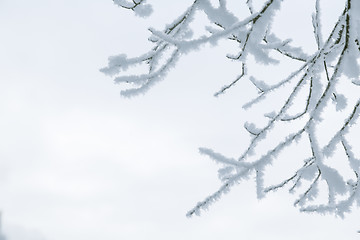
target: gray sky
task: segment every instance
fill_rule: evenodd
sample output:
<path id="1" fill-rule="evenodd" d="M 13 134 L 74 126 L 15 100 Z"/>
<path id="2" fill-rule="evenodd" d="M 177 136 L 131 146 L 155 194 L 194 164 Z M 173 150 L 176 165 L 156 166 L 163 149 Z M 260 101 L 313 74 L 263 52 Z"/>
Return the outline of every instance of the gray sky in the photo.
<path id="1" fill-rule="evenodd" d="M 245 113 L 240 106 L 257 92 L 253 89 L 243 90 L 248 85 L 240 85 L 221 98 L 215 98 L 211 95 L 237 74 L 238 70 L 223 58 L 228 49 L 209 49 L 186 56 L 168 76 L 166 81 L 160 83 L 145 95 L 130 99 L 119 97 L 119 87 L 113 84 L 111 79 L 98 71 L 106 65 L 108 56 L 120 53 L 136 56 L 149 48 L 147 27 L 152 26 L 159 28 L 181 12 L 190 1 L 155 1 L 155 15 L 149 19 L 135 18 L 132 13 L 116 7 L 111 0 L 60 0 L 0 0 L 0 133 L 0 207 L 4 214 L 4 229 L 10 240 L 49 240 L 182 239 L 337 239 L 357 239 L 359 210 L 342 220 L 335 217 L 301 214 L 292 206 L 293 198 L 288 196 L 286 191 L 275 193 L 260 201 L 256 199 L 253 180 L 236 187 L 200 217 L 186 219 L 185 212 L 219 187 L 216 164 L 196 152 L 198 147 L 211 147 L 229 156 L 237 157 L 248 141 L 242 128 Z"/>

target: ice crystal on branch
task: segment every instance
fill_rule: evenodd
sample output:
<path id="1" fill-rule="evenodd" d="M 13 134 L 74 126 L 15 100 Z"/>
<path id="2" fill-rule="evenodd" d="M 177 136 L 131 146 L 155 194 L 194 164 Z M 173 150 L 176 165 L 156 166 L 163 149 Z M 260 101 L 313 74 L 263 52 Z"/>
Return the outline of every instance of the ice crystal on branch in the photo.
<path id="1" fill-rule="evenodd" d="M 228 9 L 226 0 L 219 0 L 216 7 L 208 0 L 195 0 L 185 11 L 162 31 L 150 28 L 151 35 L 149 40 L 155 45 L 150 51 L 138 57 L 130 58 L 123 54 L 109 58 L 109 65 L 100 71 L 111 76 L 116 75 L 115 82 L 121 84 L 128 84 L 129 88 L 120 93 L 124 96 L 132 96 L 145 92 L 152 86 L 164 78 L 169 70 L 174 67 L 182 55 L 190 52 L 208 43 L 212 44 L 224 39 L 235 42 L 237 47 L 225 57 L 240 63 L 240 73 L 233 81 L 219 89 L 215 96 L 226 93 L 241 80 L 251 82 L 258 91 L 258 96 L 244 105 L 246 109 L 268 100 L 270 94 L 286 88 L 287 96 L 280 105 L 263 113 L 268 122 L 263 126 L 247 121 L 244 126 L 251 137 L 251 141 L 243 153 L 236 159 L 227 157 L 208 148 L 200 148 L 200 152 L 209 157 L 221 165 L 218 175 L 223 184 L 216 192 L 210 195 L 188 212 L 187 216 L 197 215 L 217 200 L 233 186 L 254 176 L 257 187 L 256 191 L 259 198 L 266 196 L 269 192 L 288 187 L 289 192 L 298 196 L 293 204 L 305 212 L 332 213 L 341 216 L 350 211 L 352 206 L 360 204 L 360 160 L 351 149 L 355 142 L 348 134 L 355 126 L 360 114 L 359 74 L 360 40 L 360 2 L 355 0 L 344 0 L 344 8 L 327 36 L 323 35 L 322 28 L 320 1 L 314 0 L 314 11 L 312 18 L 313 35 L 307 36 L 314 40 L 317 47 L 310 55 L 305 53 L 298 47 L 291 45 L 291 39 L 280 39 L 273 30 L 272 21 L 281 8 L 282 0 L 268 0 L 258 9 L 254 7 L 254 1 L 246 0 L 248 14 L 241 18 Z M 267 184 L 266 179 L 268 172 L 267 168 L 277 161 L 282 151 L 296 144 L 300 141 L 304 141 L 308 147 L 309 156 L 305 156 L 300 163 L 295 157 L 287 159 L 298 169 L 292 172 L 285 168 L 281 169 L 288 177 L 275 184 Z M 248 69 L 248 56 L 252 55 L 259 64 L 273 65 L 282 63 L 274 57 L 274 53 L 299 64 L 297 69 L 281 80 L 275 72 L 266 79 L 258 80 Z M 212 25 L 206 27 L 208 34 L 194 39 L 190 25 L 195 20 L 197 11 L 204 13 Z M 151 12 L 151 8 L 142 0 L 135 1 L 113 0 L 117 5 L 145 16 Z M 138 75 L 119 75 L 129 67 L 140 64 L 146 65 L 149 71 Z M 287 135 L 279 139 L 272 139 L 276 130 L 282 124 L 286 124 Z M 330 165 L 335 161 L 352 170 L 350 175 L 343 174 L 342 170 Z M 344 84 L 357 91 L 354 95 L 340 90 Z M 268 141 L 268 149 L 263 153 L 258 152 L 259 144 Z M 333 136 L 325 140 L 322 136 L 325 127 Z M 321 203 L 317 201 L 325 189 L 326 201 Z M 341 152 L 342 156 L 334 158 L 334 151 Z M 328 119 L 329 114 L 337 114 L 335 119 Z M 301 103 L 302 108 L 292 107 Z M 277 81 L 269 81 L 270 78 Z"/>
<path id="2" fill-rule="evenodd" d="M 123 8 L 128 9 L 134 11 L 137 16 L 144 17 L 148 17 L 152 12 L 153 11 L 151 5 L 147 4 L 145 4 L 146 0 L 134 0 L 130 1 L 124 0 L 113 0 L 114 3 L 119 6 Z"/>

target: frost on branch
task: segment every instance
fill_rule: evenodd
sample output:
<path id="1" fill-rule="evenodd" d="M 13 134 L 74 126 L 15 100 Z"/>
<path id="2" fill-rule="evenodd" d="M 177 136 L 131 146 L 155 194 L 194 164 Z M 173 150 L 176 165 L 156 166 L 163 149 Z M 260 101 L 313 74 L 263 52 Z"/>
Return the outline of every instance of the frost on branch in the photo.
<path id="1" fill-rule="evenodd" d="M 288 187 L 289 192 L 297 196 L 294 205 L 304 212 L 333 213 L 341 217 L 355 205 L 360 205 L 360 192 L 359 187 L 360 159 L 353 151 L 353 143 L 349 133 L 355 126 L 360 114 L 359 76 L 360 38 L 360 2 L 355 0 L 344 0 L 344 8 L 327 37 L 322 33 L 320 1 L 314 0 L 314 12 L 312 16 L 313 40 L 316 47 L 310 56 L 299 48 L 291 45 L 291 39 L 280 39 L 272 29 L 272 21 L 281 7 L 282 0 L 267 0 L 260 9 L 254 8 L 253 1 L 247 0 L 248 14 L 240 18 L 227 8 L 226 0 L 219 0 L 216 7 L 208 0 L 195 0 L 185 11 L 162 31 L 150 28 L 151 35 L 149 39 L 154 45 L 150 51 L 138 57 L 130 58 L 123 54 L 109 58 L 108 66 L 100 70 L 106 74 L 115 77 L 115 82 L 129 87 L 120 93 L 124 96 L 132 96 L 145 92 L 152 86 L 164 78 L 169 70 L 174 67 L 181 56 L 194 50 L 207 43 L 213 44 L 223 39 L 237 43 L 237 48 L 226 56 L 230 60 L 239 62 L 240 70 L 238 77 L 215 93 L 216 97 L 230 90 L 241 80 L 249 80 L 258 91 L 258 96 L 242 106 L 246 109 L 253 108 L 256 104 L 267 101 L 272 93 L 286 89 L 287 95 L 279 106 L 275 106 L 263 114 L 268 123 L 260 126 L 248 120 L 244 126 L 251 137 L 250 143 L 237 159 L 227 157 L 208 148 L 200 148 L 200 152 L 221 165 L 217 175 L 222 182 L 221 187 L 198 204 L 188 212 L 187 216 L 197 215 L 229 191 L 231 187 L 243 181 L 255 177 L 256 191 L 260 199 L 270 192 Z M 281 170 L 287 177 L 274 184 L 267 184 L 268 167 L 279 161 L 279 155 L 285 150 L 296 145 L 301 140 L 308 146 L 308 155 L 300 161 L 290 156 L 288 161 L 295 166 L 295 171 Z M 279 78 L 275 72 L 266 79 L 258 79 L 247 68 L 249 54 L 260 64 L 270 65 L 282 63 L 273 56 L 281 56 L 289 61 L 297 62 L 299 67 L 284 78 Z M 190 22 L 194 21 L 196 12 L 204 12 L 212 26 L 206 26 L 209 35 L 193 38 Z M 113 0 L 116 4 L 135 11 L 144 1 Z M 126 75 L 125 71 L 131 66 L 146 65 L 148 71 L 137 75 Z M 287 131 L 287 135 L 279 139 L 272 138 L 280 126 Z M 332 165 L 333 161 L 351 170 L 349 174 L 344 174 L 342 170 Z M 260 145 L 267 141 L 269 148 L 263 153 L 259 152 Z M 355 90 L 355 94 L 342 90 L 341 85 Z M 324 129 L 332 134 L 327 140 L 323 135 Z M 325 190 L 326 202 L 320 201 Z"/>
<path id="2" fill-rule="evenodd" d="M 137 16 L 144 17 L 148 17 L 152 12 L 153 11 L 151 5 L 147 4 L 145 4 L 146 0 L 134 0 L 130 1 L 126 0 L 113 0 L 114 4 L 115 4 L 123 8 L 128 9 L 134 11 Z"/>

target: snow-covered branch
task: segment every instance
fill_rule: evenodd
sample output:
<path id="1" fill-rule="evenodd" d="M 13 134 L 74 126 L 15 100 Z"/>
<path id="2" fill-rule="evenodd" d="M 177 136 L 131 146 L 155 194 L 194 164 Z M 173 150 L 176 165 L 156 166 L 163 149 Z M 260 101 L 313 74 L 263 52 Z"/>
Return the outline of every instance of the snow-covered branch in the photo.
<path id="1" fill-rule="evenodd" d="M 249 144 L 237 159 L 227 157 L 208 148 L 200 148 L 200 152 L 221 165 L 218 175 L 223 184 L 217 191 L 207 197 L 188 212 L 187 216 L 197 215 L 217 200 L 233 186 L 254 175 L 259 199 L 270 192 L 289 186 L 289 192 L 297 195 L 294 205 L 299 206 L 301 211 L 325 213 L 334 213 L 341 216 L 350 211 L 352 205 L 356 204 L 360 205 L 359 180 L 360 162 L 352 150 L 353 143 L 348 134 L 351 128 L 355 126 L 360 114 L 360 94 L 351 99 L 348 94 L 339 92 L 337 85 L 347 83 L 357 89 L 360 85 L 360 69 L 359 65 L 360 51 L 360 1 L 344 0 L 344 8 L 328 35 L 324 36 L 322 29 L 322 12 L 320 0 L 314 0 L 314 11 L 312 19 L 313 36 L 309 36 L 317 47 L 312 54 L 305 54 L 300 47 L 291 46 L 291 39 L 280 39 L 272 29 L 272 21 L 281 7 L 282 0 L 267 0 L 261 8 L 256 9 L 252 0 L 247 0 L 245 6 L 248 10 L 248 14 L 240 18 L 227 8 L 227 0 L 219 0 L 217 7 L 208 0 L 195 0 L 185 11 L 162 31 L 150 28 L 151 35 L 149 39 L 155 46 L 141 57 L 129 58 L 123 54 L 109 58 L 108 66 L 100 70 L 110 76 L 115 76 L 115 82 L 121 84 L 130 84 L 129 88 L 120 93 L 125 96 L 133 96 L 146 91 L 156 83 L 165 78 L 170 68 L 174 67 L 181 56 L 198 49 L 208 43 L 213 44 L 221 40 L 233 41 L 237 46 L 232 53 L 227 54 L 227 58 L 240 64 L 240 72 L 234 80 L 221 88 L 213 95 L 220 96 L 233 88 L 241 81 L 250 81 L 258 91 L 258 95 L 242 107 L 246 109 L 253 108 L 255 104 L 266 101 L 272 93 L 285 89 L 287 95 L 282 102 L 264 115 L 268 122 L 263 126 L 258 126 L 255 122 L 247 121 L 244 127 L 251 137 Z M 304 156 L 302 164 L 293 161 L 295 166 L 301 166 L 277 184 L 265 186 L 266 167 L 272 165 L 284 149 L 296 144 L 301 139 L 307 142 L 310 156 Z M 248 71 L 248 55 L 252 55 L 259 64 L 273 65 L 282 63 L 275 56 L 281 56 L 285 59 L 299 64 L 297 69 L 284 78 L 279 78 L 276 73 L 267 77 L 278 80 L 270 85 L 269 79 L 258 80 L 255 73 Z M 337 114 L 341 114 L 343 123 L 340 128 L 328 126 L 335 130 L 332 137 L 324 143 L 320 140 L 322 127 L 330 124 L 324 117 L 334 103 Z M 343 164 L 349 166 L 354 171 L 354 177 L 349 179 L 327 163 L 336 148 L 343 149 Z M 205 27 L 209 34 L 194 38 L 192 34 L 195 30 L 190 27 L 198 12 L 204 12 L 212 26 Z M 113 0 L 116 4 L 134 11 L 141 6 L 145 6 L 143 1 L 128 2 L 124 0 Z M 281 124 L 287 124 L 287 135 L 279 140 L 272 140 L 271 136 Z M 138 65 L 147 65 L 147 72 L 136 75 L 126 75 L 126 69 Z M 327 203 L 315 204 L 322 192 L 321 186 L 327 186 Z M 258 152 L 259 143 L 270 142 L 269 147 L 263 155 Z M 308 182 L 306 189 L 301 191 L 299 187 L 302 182 Z M 293 109 L 298 102 L 303 103 L 303 107 Z M 307 94 L 300 94 L 304 88 Z"/>

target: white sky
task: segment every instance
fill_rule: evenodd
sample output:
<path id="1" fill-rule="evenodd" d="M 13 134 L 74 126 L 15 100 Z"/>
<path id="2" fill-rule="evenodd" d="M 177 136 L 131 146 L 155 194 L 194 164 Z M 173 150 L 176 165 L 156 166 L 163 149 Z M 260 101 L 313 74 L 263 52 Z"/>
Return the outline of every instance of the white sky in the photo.
<path id="1" fill-rule="evenodd" d="M 245 182 L 234 189 L 200 217 L 186 219 L 185 212 L 219 187 L 215 164 L 197 153 L 197 147 L 210 147 L 235 158 L 248 141 L 242 128 L 245 113 L 240 106 L 255 94 L 255 89 L 244 89 L 247 85 L 239 85 L 220 98 L 213 98 L 212 94 L 239 72 L 224 59 L 225 50 L 209 50 L 185 56 L 176 69 L 169 74 L 166 81 L 160 83 L 145 95 L 130 99 L 119 97 L 119 88 L 98 70 L 106 65 L 108 56 L 120 53 L 136 56 L 149 48 L 147 27 L 152 26 L 159 28 L 180 13 L 192 1 L 155 1 L 155 15 L 149 19 L 140 19 L 114 5 L 111 0 L 32 0 L 0 0 L 0 207 L 4 214 L 4 229 L 10 240 L 47 240 L 192 239 L 318 239 L 358 239 L 358 210 L 344 220 L 328 216 L 301 214 L 292 205 L 293 198 L 287 196 L 287 191 L 270 194 L 268 198 L 257 201 L 253 181 Z M 301 32 L 298 28 L 293 34 Z"/>

